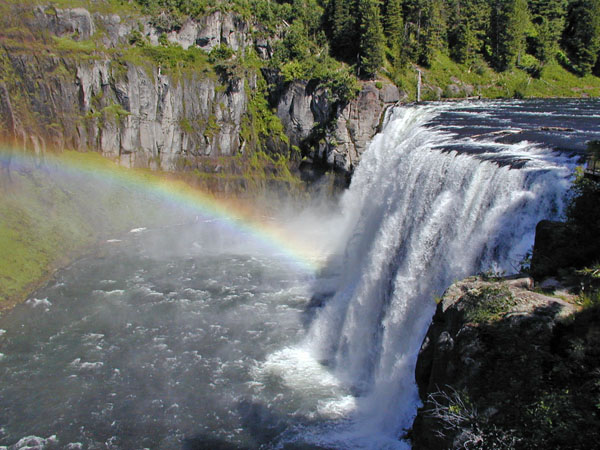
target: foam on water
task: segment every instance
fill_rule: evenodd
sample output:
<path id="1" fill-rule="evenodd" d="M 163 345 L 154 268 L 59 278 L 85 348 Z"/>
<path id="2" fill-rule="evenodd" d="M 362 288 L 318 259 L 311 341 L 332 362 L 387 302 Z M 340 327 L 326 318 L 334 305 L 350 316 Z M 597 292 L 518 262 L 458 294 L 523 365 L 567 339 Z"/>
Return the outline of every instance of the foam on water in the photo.
<path id="1" fill-rule="evenodd" d="M 48 298 L 41 299 L 35 298 L 33 298 L 26 301 L 26 304 L 30 305 L 34 308 L 42 307 L 47 310 L 48 310 L 51 305 L 52 307 L 52 303 L 48 300 Z"/>

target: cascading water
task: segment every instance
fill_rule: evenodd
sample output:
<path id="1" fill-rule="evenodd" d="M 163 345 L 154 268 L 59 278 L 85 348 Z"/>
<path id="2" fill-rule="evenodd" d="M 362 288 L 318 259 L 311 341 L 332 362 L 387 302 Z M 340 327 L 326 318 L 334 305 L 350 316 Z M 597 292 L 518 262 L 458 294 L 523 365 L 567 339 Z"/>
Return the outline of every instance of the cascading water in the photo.
<path id="1" fill-rule="evenodd" d="M 396 108 L 387 118 L 383 131 L 374 140 L 365 154 L 342 201 L 349 237 L 335 295 L 317 312 L 303 349 L 329 368 L 343 387 L 353 394 L 353 401 L 346 411 L 346 420 L 331 428 L 315 434 L 308 439 L 328 446 L 344 448 L 404 448 L 408 444 L 397 441 L 405 429 L 410 427 L 419 401 L 414 375 L 417 354 L 435 308 L 434 299 L 454 280 L 485 270 L 513 272 L 533 242 L 535 226 L 539 220 L 561 212 L 574 160 L 525 142 L 503 146 L 495 142 L 477 142 L 478 148 L 488 146 L 490 151 L 476 156 L 443 150 L 446 144 L 457 144 L 454 135 L 424 126 L 446 106 Z M 504 160 L 519 161 L 520 168 L 497 164 L 493 159 Z M 474 143 L 465 137 L 462 143 L 466 148 Z"/>
<path id="2" fill-rule="evenodd" d="M 162 207 L 177 219 L 177 225 L 162 227 L 142 215 L 132 232 L 110 238 L 91 253 L 60 272 L 28 300 L 0 318 L 0 447 L 57 449 L 61 448 L 262 449 L 292 448 L 363 449 L 408 448 L 409 444 L 400 440 L 405 429 L 410 427 L 419 401 L 413 375 L 417 354 L 435 307 L 434 299 L 454 280 L 486 270 L 513 272 L 533 242 L 535 225 L 540 219 L 560 216 L 576 159 L 548 147 L 584 149 L 586 140 L 600 138 L 597 128 L 599 101 L 482 102 L 395 108 L 387 115 L 382 132 L 373 139 L 337 209 L 316 201 L 299 215 L 291 201 L 271 220 L 301 243 L 302 252 L 256 240 L 256 232 L 233 221 L 201 216 L 169 200 L 164 205 L 151 193 L 140 192 L 132 201 L 143 210 Z M 108 185 L 79 172 L 55 177 L 61 192 L 88 192 L 91 210 L 96 191 L 103 194 Z M 39 194 L 35 169 L 31 164 L 14 180 L 36 188 L 28 194 Z M 313 263 L 328 258 L 329 262 L 315 275 Z M 546 127 L 571 127 L 569 132 L 543 132 Z"/>

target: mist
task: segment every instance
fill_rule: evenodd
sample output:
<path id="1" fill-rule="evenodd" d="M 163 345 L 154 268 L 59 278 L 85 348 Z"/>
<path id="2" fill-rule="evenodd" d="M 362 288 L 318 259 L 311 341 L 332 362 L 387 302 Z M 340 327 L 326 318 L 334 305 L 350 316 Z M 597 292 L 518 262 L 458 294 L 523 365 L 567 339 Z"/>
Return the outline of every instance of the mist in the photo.
<path id="1" fill-rule="evenodd" d="M 509 272 L 532 244 L 536 224 L 543 219 L 560 217 L 578 155 L 553 150 L 567 138 L 526 128 L 531 116 L 543 118 L 552 105 L 533 104 L 520 118 L 512 105 L 480 103 L 457 105 L 428 105 L 392 109 L 358 166 L 348 189 L 333 195 L 326 182 L 312 191 L 294 192 L 285 187 L 237 193 L 234 198 L 200 191 L 173 177 L 120 168 L 94 155 L 68 154 L 63 157 L 13 155 L 0 199 L 2 303 L 11 306 L 20 290 L 38 287 L 13 309 L 0 317 L 1 424 L 0 443 L 17 449 L 38 442 L 42 448 L 146 448 L 171 449 L 236 448 L 410 448 L 405 438 L 420 400 L 413 375 L 418 352 L 435 307 L 434 299 L 455 279 L 491 269 Z M 506 120 L 524 129 L 508 139 L 494 131 Z M 586 115 L 576 139 L 585 140 L 598 130 L 587 127 Z M 566 105 L 577 113 L 576 102 Z"/>

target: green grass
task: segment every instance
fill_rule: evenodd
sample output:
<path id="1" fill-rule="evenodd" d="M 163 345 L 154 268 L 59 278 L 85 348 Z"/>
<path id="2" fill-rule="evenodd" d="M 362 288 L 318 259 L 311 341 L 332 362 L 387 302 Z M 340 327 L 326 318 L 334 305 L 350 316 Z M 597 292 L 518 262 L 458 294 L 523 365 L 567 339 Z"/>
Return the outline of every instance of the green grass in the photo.
<path id="1" fill-rule="evenodd" d="M 77 178 L 66 176 L 69 172 L 61 168 L 67 162 L 66 166 L 83 165 L 123 175 L 127 169 L 122 168 L 94 153 L 67 152 L 38 168 L 32 160 L 19 168 L 11 170 L 10 181 L 5 178 L 0 188 L 0 292 L 0 310 L 12 307 L 55 270 L 105 236 L 122 232 L 147 221 L 160 222 L 160 209 L 154 200 L 145 197 L 141 197 L 125 184 L 115 183 L 108 184 L 93 176 L 81 175 Z"/>
<path id="2" fill-rule="evenodd" d="M 523 70 L 516 68 L 509 71 L 499 73 L 494 71 L 482 60 L 476 62 L 469 66 L 457 63 L 444 54 L 438 52 L 430 68 L 422 68 L 423 75 L 422 80 L 423 84 L 437 86 L 442 89 L 442 97 L 450 96 L 446 88 L 458 79 L 461 83 L 469 85 L 473 88 L 473 95 L 488 98 L 516 98 L 565 97 L 600 96 L 600 78 L 590 75 L 583 77 L 579 77 L 565 69 L 557 63 L 549 64 L 543 68 L 539 79 L 533 77 Z M 417 74 L 415 68 L 408 68 L 396 74 L 387 73 L 387 75 L 409 94 L 410 99 L 416 99 Z M 422 100 L 434 100 L 438 98 L 424 86 L 422 94 Z"/>
<path id="3" fill-rule="evenodd" d="M 473 289 L 466 293 L 463 299 L 465 306 L 465 316 L 468 322 L 477 323 L 493 322 L 502 319 L 505 314 L 517 303 L 511 293 L 505 286 L 499 285 L 483 286 L 478 289 Z"/>
<path id="4" fill-rule="evenodd" d="M 57 185 L 52 183 L 42 175 L 12 173 L 13 180 L 0 201 L 0 308 L 19 300 L 24 291 L 46 275 L 54 264 L 58 264 L 76 249 L 93 241 L 92 224 L 85 221 L 81 213 L 75 209 L 77 204 L 71 201 L 68 194 Z"/>
<path id="5" fill-rule="evenodd" d="M 61 53 L 82 53 L 86 55 L 90 55 L 95 52 L 98 48 L 96 43 L 92 40 L 76 41 L 69 37 L 59 37 L 53 36 L 53 38 L 56 50 Z"/>

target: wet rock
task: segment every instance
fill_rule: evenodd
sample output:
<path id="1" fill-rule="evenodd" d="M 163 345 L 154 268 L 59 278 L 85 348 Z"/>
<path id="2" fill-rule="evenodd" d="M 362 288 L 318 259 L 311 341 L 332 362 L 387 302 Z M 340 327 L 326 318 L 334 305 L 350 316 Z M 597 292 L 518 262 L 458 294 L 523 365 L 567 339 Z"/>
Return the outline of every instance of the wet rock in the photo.
<path id="1" fill-rule="evenodd" d="M 600 251 L 600 245 L 594 240 L 583 242 L 576 228 L 568 223 L 544 220 L 539 222 L 536 228 L 536 233 L 531 264 L 531 272 L 534 279 L 540 280 L 546 277 L 559 275 L 559 269 L 571 267 L 580 268 L 593 263 Z"/>

